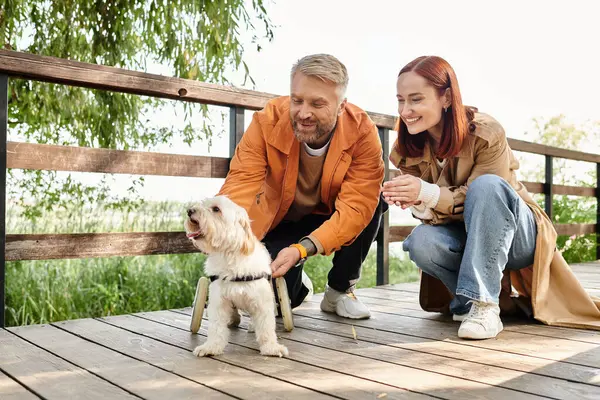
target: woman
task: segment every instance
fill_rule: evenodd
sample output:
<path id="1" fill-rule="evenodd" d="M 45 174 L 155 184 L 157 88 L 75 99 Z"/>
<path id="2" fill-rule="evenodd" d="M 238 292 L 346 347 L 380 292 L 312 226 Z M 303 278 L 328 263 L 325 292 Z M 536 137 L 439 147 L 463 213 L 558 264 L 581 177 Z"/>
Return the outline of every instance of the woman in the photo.
<path id="1" fill-rule="evenodd" d="M 390 156 L 391 162 L 400 170 L 400 174 L 383 185 L 382 192 L 387 204 L 411 209 L 414 216 L 422 221 L 405 240 L 403 248 L 422 271 L 420 295 L 421 306 L 428 311 L 452 312 L 455 321 L 462 321 L 457 336 L 467 339 L 494 338 L 503 328 L 499 312 L 510 313 L 521 310 L 543 322 L 554 325 L 600 329 L 600 300 L 590 298 L 580 285 L 555 247 L 556 233 L 550 220 L 517 179 L 515 172 L 518 166 L 501 125 L 490 116 L 463 105 L 457 79 L 452 67 L 440 57 L 424 56 L 413 60 L 400 71 L 397 82 L 398 111 L 400 116 L 397 127 L 398 137 Z"/>

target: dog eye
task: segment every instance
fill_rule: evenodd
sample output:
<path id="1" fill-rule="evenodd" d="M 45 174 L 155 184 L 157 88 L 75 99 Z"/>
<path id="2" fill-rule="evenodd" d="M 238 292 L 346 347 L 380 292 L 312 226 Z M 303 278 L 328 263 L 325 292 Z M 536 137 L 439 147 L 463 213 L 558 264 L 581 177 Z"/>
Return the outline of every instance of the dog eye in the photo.
<path id="1" fill-rule="evenodd" d="M 212 209 L 212 211 L 216 213 L 220 212 L 220 208 L 216 206 L 213 206 Z"/>

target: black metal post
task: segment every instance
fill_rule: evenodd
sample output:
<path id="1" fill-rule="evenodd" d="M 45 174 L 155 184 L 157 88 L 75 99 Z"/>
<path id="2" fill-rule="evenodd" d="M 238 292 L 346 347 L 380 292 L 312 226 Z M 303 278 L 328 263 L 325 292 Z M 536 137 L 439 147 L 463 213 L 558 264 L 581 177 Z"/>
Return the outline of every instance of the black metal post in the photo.
<path id="1" fill-rule="evenodd" d="M 600 261 L 600 163 L 597 163 L 597 169 L 596 174 L 597 178 L 596 187 L 597 212 L 596 233 L 596 259 Z"/>
<path id="2" fill-rule="evenodd" d="M 553 157 L 546 154 L 545 159 L 545 182 L 544 186 L 545 202 L 545 212 L 553 223 L 553 208 L 552 204 L 553 200 L 553 188 L 552 190 L 553 182 Z"/>
<path id="3" fill-rule="evenodd" d="M 8 75 L 0 75 L 0 214 L 1 218 L 0 225 L 0 327 L 5 327 L 5 279 L 6 273 L 5 269 L 6 265 L 5 258 L 6 234 L 6 181 L 7 159 L 7 138 L 8 116 Z"/>
<path id="4" fill-rule="evenodd" d="M 380 226 L 377 237 L 377 262 L 376 285 L 382 285 L 389 284 L 389 212 L 386 212 L 382 217 Z M 383 157 L 385 168 L 384 182 L 389 179 L 389 164 L 388 160 L 389 146 L 389 130 L 384 128 L 378 128 L 383 150 Z M 384 204 L 382 203 L 378 206 L 383 209 Z"/>
<path id="5" fill-rule="evenodd" d="M 230 157 L 233 157 L 235 150 L 243 135 L 244 131 L 244 109 L 239 107 L 233 106 L 235 107 L 230 107 Z"/>

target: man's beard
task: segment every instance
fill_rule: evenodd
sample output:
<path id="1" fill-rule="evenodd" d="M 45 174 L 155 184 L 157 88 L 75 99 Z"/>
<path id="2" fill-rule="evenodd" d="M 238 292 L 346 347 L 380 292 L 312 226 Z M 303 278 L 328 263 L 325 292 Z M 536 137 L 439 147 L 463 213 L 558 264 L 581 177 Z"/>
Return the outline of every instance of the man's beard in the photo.
<path id="1" fill-rule="evenodd" d="M 308 145 L 316 144 L 323 136 L 331 134 L 334 129 L 336 125 L 337 120 L 335 120 L 330 124 L 326 125 L 326 126 L 317 121 L 315 131 L 311 133 L 307 133 L 302 131 L 298 129 L 299 122 L 295 120 L 292 123 L 294 134 L 298 141 L 305 143 Z"/>

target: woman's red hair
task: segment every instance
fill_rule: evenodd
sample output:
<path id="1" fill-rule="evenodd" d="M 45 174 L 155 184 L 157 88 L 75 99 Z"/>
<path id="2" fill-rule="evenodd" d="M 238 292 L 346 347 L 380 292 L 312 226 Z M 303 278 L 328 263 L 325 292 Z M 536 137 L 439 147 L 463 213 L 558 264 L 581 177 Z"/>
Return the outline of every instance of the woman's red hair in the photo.
<path id="1" fill-rule="evenodd" d="M 442 96 L 447 88 L 451 89 L 451 103 L 446 112 L 443 112 L 444 125 L 440 143 L 436 156 L 441 159 L 451 158 L 459 153 L 466 136 L 471 129 L 470 122 L 474 117 L 475 109 L 463 105 L 459 87 L 456 75 L 449 63 L 440 57 L 434 56 L 421 56 L 407 64 L 400 72 L 398 76 L 404 73 L 412 71 L 426 79 L 432 86 L 438 90 L 438 95 Z M 415 135 L 408 134 L 406 123 L 399 117 L 398 140 L 398 152 L 405 157 L 419 157 L 423 155 L 424 147 L 427 136 L 426 131 Z"/>

